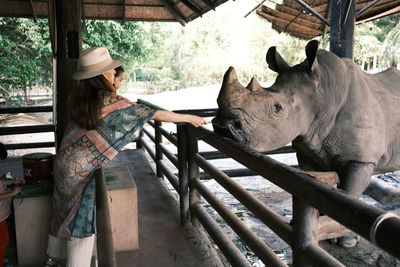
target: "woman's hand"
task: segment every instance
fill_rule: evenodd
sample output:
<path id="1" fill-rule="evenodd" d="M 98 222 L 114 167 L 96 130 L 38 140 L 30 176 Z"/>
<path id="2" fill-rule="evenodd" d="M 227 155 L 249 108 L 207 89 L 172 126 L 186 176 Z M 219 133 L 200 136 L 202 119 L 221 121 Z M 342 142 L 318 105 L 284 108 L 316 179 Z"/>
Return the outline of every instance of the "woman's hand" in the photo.
<path id="1" fill-rule="evenodd" d="M 187 121 L 185 121 L 185 122 L 189 123 L 194 126 L 196 127 L 200 127 L 199 126 L 209 123 L 203 118 L 195 115 L 186 115 L 187 117 Z"/>
<path id="2" fill-rule="evenodd" d="M 176 122 L 174 123 L 184 122 L 189 123 L 194 126 L 197 127 L 209 123 L 203 118 L 195 115 L 185 114 L 180 114 L 168 111 L 162 110 L 157 110 L 153 117 L 151 118 L 154 120 L 168 122 Z"/>

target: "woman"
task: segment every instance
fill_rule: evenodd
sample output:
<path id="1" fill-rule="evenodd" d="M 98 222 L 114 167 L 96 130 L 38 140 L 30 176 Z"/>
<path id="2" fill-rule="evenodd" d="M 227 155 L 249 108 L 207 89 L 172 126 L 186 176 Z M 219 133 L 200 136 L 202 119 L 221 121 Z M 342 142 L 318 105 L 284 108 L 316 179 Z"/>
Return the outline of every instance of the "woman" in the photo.
<path id="1" fill-rule="evenodd" d="M 125 77 L 125 71 L 122 66 L 117 66 L 119 67 L 115 68 L 116 74 L 115 72 L 114 85 L 115 89 L 118 90 L 120 88 L 123 81 Z"/>
<path id="2" fill-rule="evenodd" d="M 115 72 L 114 68 L 120 66 L 122 62 L 111 58 L 108 51 L 105 47 L 93 47 L 83 52 L 78 61 L 78 70 L 72 77 L 79 81 L 77 89 L 69 99 L 69 115 L 71 124 L 66 131 L 55 160 L 54 173 L 53 214 L 51 222 L 47 253 L 49 257 L 45 266 L 54 266 L 58 264 L 53 260 L 67 257 L 67 267 L 81 267 L 90 266 L 94 238 L 95 179 L 93 175 L 94 171 L 102 167 L 115 157 L 123 147 L 134 139 L 134 132 L 142 127 L 150 119 L 168 122 L 187 122 L 197 127 L 207 123 L 202 117 L 159 110 L 155 110 L 150 107 L 132 102 L 125 98 L 115 94 L 115 89 L 113 85 Z"/>

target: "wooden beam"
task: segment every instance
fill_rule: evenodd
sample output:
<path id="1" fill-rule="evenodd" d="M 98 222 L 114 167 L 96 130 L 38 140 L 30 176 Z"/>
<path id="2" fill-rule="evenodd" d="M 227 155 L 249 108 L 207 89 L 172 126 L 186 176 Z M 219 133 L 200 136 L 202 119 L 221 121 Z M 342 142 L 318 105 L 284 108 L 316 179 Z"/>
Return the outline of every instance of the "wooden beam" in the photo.
<path id="1" fill-rule="evenodd" d="M 181 25 L 183 26 L 187 23 L 186 22 L 182 16 L 177 12 L 172 4 L 167 0 L 160 0 L 160 1 L 168 10 Z"/>
<path id="2" fill-rule="evenodd" d="M 202 1 L 208 5 L 209 7 L 215 11 L 216 6 L 214 2 L 210 0 L 200 0 Z"/>
<path id="3" fill-rule="evenodd" d="M 201 17 L 202 15 L 202 13 L 200 9 L 198 8 L 193 4 L 190 1 L 186 0 L 181 0 L 181 2 L 191 9 L 194 12 L 199 16 Z"/>

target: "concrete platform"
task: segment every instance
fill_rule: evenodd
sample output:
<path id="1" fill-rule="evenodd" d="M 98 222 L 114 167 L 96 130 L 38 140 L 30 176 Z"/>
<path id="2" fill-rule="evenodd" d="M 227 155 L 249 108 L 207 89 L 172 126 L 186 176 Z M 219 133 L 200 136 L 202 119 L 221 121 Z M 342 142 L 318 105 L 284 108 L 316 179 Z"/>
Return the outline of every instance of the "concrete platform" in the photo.
<path id="1" fill-rule="evenodd" d="M 131 251 L 121 252 L 117 253 L 117 265 L 121 267 L 153 267 L 157 266 L 170 267 L 192 267 L 190 266 L 206 267 L 223 266 L 218 257 L 212 245 L 204 233 L 202 229 L 187 227 L 181 227 L 179 220 L 179 210 L 177 201 L 168 191 L 160 178 L 156 177 L 142 149 L 122 151 L 107 167 L 128 166 L 131 173 L 135 180 L 138 195 L 139 229 L 139 249 Z M 11 171 L 13 175 L 22 177 L 22 158 L 8 158 L 0 167 L 0 173 Z M 6 251 L 8 255 L 15 258 L 16 253 L 15 244 Z M 92 266 L 96 265 L 92 260 Z"/>

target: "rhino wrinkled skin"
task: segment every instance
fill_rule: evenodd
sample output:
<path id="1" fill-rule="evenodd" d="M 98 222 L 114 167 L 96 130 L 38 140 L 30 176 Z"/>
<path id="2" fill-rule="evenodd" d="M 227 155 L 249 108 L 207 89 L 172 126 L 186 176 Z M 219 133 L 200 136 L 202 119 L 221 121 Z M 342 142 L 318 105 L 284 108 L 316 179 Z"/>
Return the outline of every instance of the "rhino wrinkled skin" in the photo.
<path id="1" fill-rule="evenodd" d="M 213 123 L 215 132 L 228 136 L 259 152 L 274 150 L 291 142 L 296 149 L 300 168 L 304 170 L 325 171 L 336 171 L 341 179 L 339 187 L 358 198 L 368 185 L 372 174 L 400 170 L 400 77 L 400 73 L 395 67 L 374 75 L 365 73 L 352 60 L 341 58 L 325 50 L 318 50 L 318 41 L 310 41 L 306 47 L 307 60 L 290 68 L 273 46 L 269 49 L 266 58 L 270 69 L 279 73 L 272 87 L 264 88 L 253 78 L 247 87 L 240 84 L 233 67 L 229 68 L 224 77 L 222 86 L 217 100 L 219 109 Z"/>

